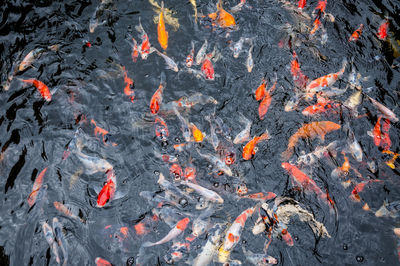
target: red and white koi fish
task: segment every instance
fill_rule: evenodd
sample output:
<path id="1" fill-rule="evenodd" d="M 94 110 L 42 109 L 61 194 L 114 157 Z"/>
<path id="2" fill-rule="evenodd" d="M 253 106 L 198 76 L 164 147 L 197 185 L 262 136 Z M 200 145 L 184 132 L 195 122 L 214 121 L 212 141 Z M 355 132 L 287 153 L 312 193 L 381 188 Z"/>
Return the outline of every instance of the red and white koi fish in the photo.
<path id="1" fill-rule="evenodd" d="M 306 87 L 308 81 L 308 77 L 302 73 L 298 59 L 298 57 L 295 51 L 293 51 L 293 58 L 291 62 L 291 72 L 295 86 L 299 88 L 303 88 Z"/>
<path id="2" fill-rule="evenodd" d="M 37 177 L 33 185 L 32 191 L 28 197 L 28 199 L 27 199 L 29 207 L 32 207 L 36 201 L 39 191 L 41 188 L 43 183 L 43 179 L 46 172 L 48 168 L 47 167 L 42 170 L 42 171 Z"/>
<path id="3" fill-rule="evenodd" d="M 305 8 L 306 4 L 306 0 L 299 0 L 298 4 L 298 8 L 301 9 Z"/>
<path id="4" fill-rule="evenodd" d="M 255 207 L 251 207 L 253 208 L 249 208 L 244 211 L 238 216 L 230 227 L 227 231 L 224 242 L 223 247 L 224 251 L 231 251 L 236 245 L 239 242 L 241 234 L 242 231 L 248 218 L 252 215 L 255 209 Z"/>
<path id="5" fill-rule="evenodd" d="M 190 219 L 186 217 L 179 221 L 171 231 L 162 239 L 154 243 L 150 242 L 146 242 L 141 246 L 145 247 L 149 247 L 166 243 L 170 241 L 175 238 L 182 233 L 183 233 L 187 226 L 190 221 Z"/>
<path id="6" fill-rule="evenodd" d="M 336 82 L 343 74 L 345 70 L 348 61 L 344 60 L 342 68 L 338 72 L 329 74 L 316 79 L 312 81 L 307 85 L 306 90 L 307 95 L 310 99 L 315 93 L 326 90 Z"/>
<path id="7" fill-rule="evenodd" d="M 132 51 L 131 55 L 133 62 L 136 62 L 139 55 L 139 51 L 136 39 L 135 40 L 132 36 L 131 38 L 133 42 L 132 47 Z"/>
<path id="8" fill-rule="evenodd" d="M 163 73 L 161 73 L 160 83 L 159 87 L 154 94 L 151 99 L 150 104 L 150 110 L 152 114 L 157 114 L 160 108 L 162 102 L 163 96 L 163 91 L 166 85 L 165 78 L 166 80 L 165 74 Z"/>
<path id="9" fill-rule="evenodd" d="M 208 55 L 203 61 L 201 68 L 201 70 L 203 73 L 205 77 L 205 79 L 210 80 L 214 80 L 215 76 L 214 75 L 214 68 L 212 63 Z"/>
<path id="10" fill-rule="evenodd" d="M 247 195 L 244 195 L 240 197 L 242 198 L 246 198 L 259 201 L 264 202 L 267 200 L 275 198 L 277 195 L 275 193 L 271 192 L 263 193 L 265 192 L 260 192 L 251 194 Z"/>
<path id="11" fill-rule="evenodd" d="M 191 50 L 187 57 L 186 58 L 186 65 L 188 68 L 192 67 L 194 60 L 194 56 L 195 50 L 194 41 L 191 41 Z"/>
<path id="12" fill-rule="evenodd" d="M 24 83 L 33 85 L 34 86 L 37 88 L 43 98 L 47 101 L 51 101 L 51 93 L 48 87 L 42 82 L 38 80 L 34 79 L 29 79 L 25 80 L 22 80 Z"/>
<path id="13" fill-rule="evenodd" d="M 97 266 L 112 266 L 112 264 L 106 260 L 100 257 L 96 257 L 95 261 L 96 265 Z"/>
<path id="14" fill-rule="evenodd" d="M 117 188 L 115 175 L 113 174 L 111 174 L 111 175 L 107 177 L 107 181 L 106 183 L 101 190 L 98 195 L 97 202 L 97 207 L 104 207 L 106 203 L 107 203 L 113 199 L 115 195 L 116 188 Z"/>
<path id="15" fill-rule="evenodd" d="M 163 141 L 167 140 L 167 139 L 169 135 L 168 127 L 166 123 L 162 117 L 157 116 L 155 120 L 155 133 L 158 138 Z"/>
<path id="16" fill-rule="evenodd" d="M 143 27 L 141 23 L 141 19 L 139 16 L 139 25 L 138 25 L 135 27 L 137 31 L 141 34 L 142 44 L 141 43 L 140 53 L 143 60 L 146 60 L 150 52 L 151 44 L 150 46 L 149 38 Z"/>
<path id="17" fill-rule="evenodd" d="M 125 85 L 124 90 L 124 94 L 128 96 L 133 104 L 135 97 L 135 93 L 133 89 L 134 87 L 134 83 L 132 79 L 128 77 L 127 72 L 125 68 L 126 67 L 123 67 L 124 75 L 124 81 Z"/>

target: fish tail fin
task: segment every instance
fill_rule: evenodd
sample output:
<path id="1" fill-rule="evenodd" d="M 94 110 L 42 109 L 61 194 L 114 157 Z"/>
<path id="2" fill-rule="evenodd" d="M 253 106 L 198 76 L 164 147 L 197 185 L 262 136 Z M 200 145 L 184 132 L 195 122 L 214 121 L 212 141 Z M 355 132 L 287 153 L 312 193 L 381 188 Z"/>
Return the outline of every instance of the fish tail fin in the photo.
<path id="1" fill-rule="evenodd" d="M 164 13 L 164 3 L 165 2 L 161 1 L 161 13 L 165 14 Z"/>
<path id="2" fill-rule="evenodd" d="M 135 26 L 135 28 L 139 33 L 143 33 L 144 31 L 143 27 L 141 23 L 141 17 L 139 17 L 139 24 Z"/>
<path id="3" fill-rule="evenodd" d="M 218 0 L 217 5 L 217 9 L 220 10 L 222 9 L 222 0 Z"/>
<path id="4" fill-rule="evenodd" d="M 155 245 L 156 244 L 148 241 L 144 243 L 143 242 L 142 247 L 150 247 Z"/>
<path id="5" fill-rule="evenodd" d="M 58 51 L 60 46 L 59 44 L 55 44 L 55 45 L 48 46 L 48 49 L 52 51 Z"/>
<path id="6" fill-rule="evenodd" d="M 344 59 L 342 63 L 342 67 L 340 71 L 338 73 L 339 76 L 343 74 L 345 70 L 348 63 L 347 59 Z"/>
<path id="7" fill-rule="evenodd" d="M 268 140 L 272 137 L 270 135 L 268 129 L 266 129 L 264 133 L 261 135 L 259 140 L 261 141 Z"/>
<path id="8" fill-rule="evenodd" d="M 293 152 L 293 148 L 289 147 L 288 147 L 286 151 L 285 149 L 285 151 L 281 153 L 281 156 L 284 161 L 286 161 L 292 156 Z"/>
<path id="9" fill-rule="evenodd" d="M 166 83 L 166 74 L 163 72 L 161 72 L 160 77 L 160 85 L 162 85 L 165 89 Z"/>

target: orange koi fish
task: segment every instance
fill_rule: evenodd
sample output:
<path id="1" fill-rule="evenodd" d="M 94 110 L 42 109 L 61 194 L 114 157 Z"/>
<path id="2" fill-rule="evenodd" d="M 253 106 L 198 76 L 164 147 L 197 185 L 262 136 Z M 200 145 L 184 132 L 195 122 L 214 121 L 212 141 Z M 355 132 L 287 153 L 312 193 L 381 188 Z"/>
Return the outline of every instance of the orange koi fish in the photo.
<path id="1" fill-rule="evenodd" d="M 195 176 L 196 178 L 196 169 L 193 167 L 186 167 L 184 170 L 184 176 L 185 180 L 189 180 L 195 183 L 196 183 Z"/>
<path id="2" fill-rule="evenodd" d="M 186 217 L 179 221 L 178 222 L 174 228 L 162 239 L 154 243 L 150 242 L 146 242 L 141 246 L 145 247 L 149 247 L 166 243 L 175 238 L 182 233 L 183 233 L 187 226 L 190 221 L 190 219 Z"/>
<path id="3" fill-rule="evenodd" d="M 225 238 L 225 240 L 223 246 L 224 251 L 231 251 L 236 245 L 239 242 L 241 234 L 242 231 L 248 218 L 252 215 L 255 209 L 255 207 L 251 208 L 249 208 L 244 211 L 238 216 L 230 227 L 227 231 Z"/>
<path id="4" fill-rule="evenodd" d="M 400 154 L 392 152 L 392 151 L 387 150 L 383 150 L 382 153 L 392 155 L 393 157 L 389 161 L 385 162 L 391 169 L 395 169 L 396 167 L 394 163 L 395 163 L 398 157 L 400 157 Z"/>
<path id="5" fill-rule="evenodd" d="M 133 89 L 134 87 L 134 83 L 132 79 L 128 77 L 127 72 L 125 69 L 125 67 L 123 67 L 124 75 L 124 84 L 125 82 L 124 93 L 125 95 L 129 96 L 130 99 L 132 103 L 134 102 L 135 94 Z"/>
<path id="6" fill-rule="evenodd" d="M 313 139 L 318 135 L 322 141 L 324 141 L 325 135 L 330 132 L 340 129 L 341 127 L 340 125 L 330 121 L 320 121 L 316 122 L 312 122 L 308 124 L 303 125 L 300 129 L 298 129 L 296 133 L 289 138 L 288 147 L 286 151 L 282 153 L 283 160 L 288 160 L 291 156 L 293 152 L 294 148 L 300 139 L 309 138 Z"/>
<path id="7" fill-rule="evenodd" d="M 219 26 L 223 28 L 233 27 L 236 25 L 235 18 L 229 13 L 222 8 L 222 0 L 219 0 L 217 4 L 217 12 L 215 13 L 210 14 L 207 16 L 213 20 L 216 20 Z"/>
<path id="8" fill-rule="evenodd" d="M 159 19 L 158 26 L 157 31 L 158 29 L 158 40 L 161 47 L 165 50 L 167 49 L 168 45 L 168 33 L 165 28 L 164 17 L 164 3 L 162 0 L 161 5 L 161 11 L 159 15 Z"/>
<path id="9" fill-rule="evenodd" d="M 102 258 L 98 257 L 95 260 L 96 266 L 112 266 L 112 264 L 106 260 Z"/>
<path id="10" fill-rule="evenodd" d="M 268 110 L 272 100 L 271 93 L 275 90 L 277 81 L 276 83 L 276 80 L 275 82 L 272 86 L 268 91 L 265 91 L 265 95 L 263 100 L 261 101 L 259 105 L 258 112 L 260 120 L 263 120 Z"/>
<path id="11" fill-rule="evenodd" d="M 132 51 L 131 55 L 133 62 L 136 62 L 139 55 L 139 51 L 137 43 L 137 41 L 132 37 L 133 44 L 132 47 Z"/>
<path id="12" fill-rule="evenodd" d="M 383 21 L 380 26 L 378 30 L 377 35 L 380 40 L 385 40 L 387 36 L 387 33 L 389 25 L 389 21 L 387 19 Z"/>
<path id="13" fill-rule="evenodd" d="M 308 81 L 308 77 L 302 73 L 299 63 L 297 55 L 295 51 L 293 51 L 293 58 L 291 62 L 291 72 L 295 86 L 301 88 L 307 87 L 306 86 Z"/>
<path id="14" fill-rule="evenodd" d="M 390 127 L 390 121 L 389 119 L 385 119 L 383 126 L 382 124 L 381 147 L 385 150 L 389 150 L 391 146 L 391 142 L 389 133 Z"/>
<path id="15" fill-rule="evenodd" d="M 253 194 L 241 196 L 243 198 L 248 198 L 250 199 L 264 202 L 264 201 L 275 198 L 277 195 L 275 193 L 271 192 L 263 193 L 265 192 L 258 192 Z"/>
<path id="16" fill-rule="evenodd" d="M 61 203 L 61 202 L 56 201 L 54 202 L 53 203 L 54 207 L 60 212 L 65 215 L 72 218 L 79 220 L 82 222 L 84 222 L 85 221 L 74 214 L 72 212 L 68 207 Z"/>
<path id="17" fill-rule="evenodd" d="M 304 173 L 294 165 L 290 164 L 291 163 L 284 162 L 283 164 L 282 162 L 282 167 L 288 172 L 296 183 L 303 188 L 310 191 L 313 191 L 322 199 L 333 206 L 334 206 L 333 202 L 328 195 L 321 190 L 317 185 L 314 180 Z"/>
<path id="18" fill-rule="evenodd" d="M 301 9 L 303 9 L 306 5 L 306 0 L 299 0 L 298 4 L 298 8 Z"/>
<path id="19" fill-rule="evenodd" d="M 359 28 L 354 31 L 350 37 L 348 41 L 350 42 L 353 41 L 357 41 L 361 35 L 362 33 L 363 28 L 363 24 L 360 24 Z"/>
<path id="20" fill-rule="evenodd" d="M 139 18 L 139 25 L 138 25 L 135 27 L 138 32 L 142 34 L 141 36 L 142 42 L 140 52 L 141 56 L 143 60 L 146 60 L 149 54 L 150 54 L 150 50 L 151 44 L 150 46 L 149 38 L 142 25 L 140 17 Z"/>
<path id="21" fill-rule="evenodd" d="M 294 243 L 293 239 L 291 235 L 287 230 L 288 229 L 282 229 L 281 234 L 282 238 L 288 246 L 293 246 L 294 244 Z"/>
<path id="22" fill-rule="evenodd" d="M 158 138 L 163 141 L 165 141 L 169 135 L 169 133 L 167 125 L 163 118 L 159 117 L 156 117 L 155 122 L 155 133 Z"/>
<path id="23" fill-rule="evenodd" d="M 372 132 L 373 133 L 374 143 L 377 147 L 379 147 L 381 142 L 381 127 L 380 122 L 382 117 L 380 116 L 379 116 L 377 121 Z"/>
<path id="24" fill-rule="evenodd" d="M 214 69 L 213 65 L 211 61 L 208 57 L 206 57 L 203 62 L 201 68 L 201 70 L 205 76 L 206 79 L 210 80 L 214 80 L 215 76 L 214 75 Z"/>
<path id="25" fill-rule="evenodd" d="M 94 133 L 94 134 L 97 138 L 98 134 L 102 135 L 102 140 L 105 145 L 109 145 L 107 143 L 107 140 L 105 136 L 110 132 L 106 130 L 99 127 L 99 125 L 98 127 L 96 123 L 92 118 L 91 123 L 95 126 Z M 111 143 L 112 146 L 117 146 L 117 144 L 115 143 Z"/>
<path id="26" fill-rule="evenodd" d="M 25 83 L 34 85 L 39 91 L 42 97 L 47 101 L 51 101 L 51 93 L 48 87 L 42 82 L 38 80 L 34 79 L 29 79 L 27 80 L 21 80 Z"/>
<path id="27" fill-rule="evenodd" d="M 335 73 L 331 73 L 327 75 L 323 76 L 312 81 L 307 85 L 306 90 L 307 95 L 310 99 L 316 92 L 323 91 L 327 89 L 335 83 L 338 79 L 338 78 L 342 76 L 345 70 L 348 61 L 344 61 L 341 70 Z"/>
<path id="28" fill-rule="evenodd" d="M 114 198 L 115 193 L 116 189 L 115 178 L 108 178 L 108 180 L 106 184 L 104 185 L 102 189 L 99 193 L 97 200 L 97 207 L 104 207 L 106 203 L 107 203 Z"/>
<path id="29" fill-rule="evenodd" d="M 255 99 L 258 101 L 262 100 L 264 97 L 266 93 L 266 86 L 267 82 L 264 78 L 262 81 L 262 82 L 256 90 L 255 93 Z"/>
<path id="30" fill-rule="evenodd" d="M 42 171 L 35 180 L 34 184 L 33 185 L 32 191 L 28 197 L 28 199 L 27 199 L 29 207 L 32 207 L 36 201 L 36 199 L 38 195 L 38 193 L 42 186 L 43 182 L 43 178 L 48 168 L 47 167 L 42 170 Z"/>
<path id="31" fill-rule="evenodd" d="M 161 102 L 162 104 L 163 95 L 163 91 L 165 87 L 166 83 L 165 82 L 165 75 L 163 72 L 161 75 L 161 79 L 159 87 L 154 94 L 151 99 L 150 104 L 150 110 L 152 114 L 157 114 L 160 108 Z"/>
<path id="32" fill-rule="evenodd" d="M 192 123 L 190 123 L 190 127 L 193 137 L 194 141 L 198 143 L 203 141 L 204 137 L 204 134 Z"/>
<path id="33" fill-rule="evenodd" d="M 266 130 L 261 136 L 257 136 L 253 137 L 253 139 L 248 142 L 243 149 L 242 157 L 246 160 L 250 160 L 252 157 L 252 156 L 256 154 L 257 150 L 256 145 L 261 141 L 270 139 L 270 136 L 268 130 Z"/>

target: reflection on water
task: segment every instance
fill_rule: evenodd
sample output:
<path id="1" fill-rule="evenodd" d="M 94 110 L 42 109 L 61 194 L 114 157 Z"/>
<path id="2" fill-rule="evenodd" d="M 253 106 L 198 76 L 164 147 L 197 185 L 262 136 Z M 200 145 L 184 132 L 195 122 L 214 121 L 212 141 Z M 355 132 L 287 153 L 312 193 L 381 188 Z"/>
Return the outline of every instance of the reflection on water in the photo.
<path id="1" fill-rule="evenodd" d="M 1 6 L 1 66 L 0 157 L 1 180 L 0 259 L 1 265 L 56 264 L 87 265 L 107 261 L 115 265 L 150 265 L 167 263 L 204 265 L 214 263 L 269 265 L 323 264 L 328 265 L 363 263 L 385 265 L 399 264 L 399 236 L 398 131 L 399 33 L 398 4 L 371 0 L 366 3 L 352 3 L 345 1 L 167 1 L 163 4 L 156 1 L 104 1 L 34 2 L 8 1 Z"/>

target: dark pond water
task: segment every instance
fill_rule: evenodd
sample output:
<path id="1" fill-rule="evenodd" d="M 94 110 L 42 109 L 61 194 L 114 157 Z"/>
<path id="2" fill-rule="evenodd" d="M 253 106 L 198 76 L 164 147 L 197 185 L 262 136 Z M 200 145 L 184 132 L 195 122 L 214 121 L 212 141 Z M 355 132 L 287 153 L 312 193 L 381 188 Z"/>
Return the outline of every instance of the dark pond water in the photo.
<path id="1" fill-rule="evenodd" d="M 265 254 L 276 258 L 278 265 L 399 265 L 398 248 L 400 240 L 393 231 L 400 226 L 397 214 L 400 193 L 398 164 L 392 154 L 399 152 L 399 123 L 379 111 L 367 95 L 398 115 L 400 77 L 398 65 L 400 32 L 399 1 L 328 1 L 319 29 L 311 36 L 318 1 L 308 1 L 301 15 L 297 8 L 297 1 L 247 1 L 240 11 L 230 12 L 240 1 L 224 1 L 223 8 L 235 17 L 237 26 L 233 29 L 221 28 L 209 19 L 200 17 L 217 11 L 215 1 L 197 1 L 198 21 L 193 20 L 194 9 L 190 1 L 164 1 L 180 25 L 176 31 L 168 22 L 165 27 L 169 33 L 167 55 L 178 63 L 179 73 L 167 68 L 163 58 L 153 51 L 146 60 L 132 61 L 132 36 L 141 44 L 140 34 L 135 29 L 140 20 L 152 46 L 162 51 L 157 39 L 157 25 L 152 18 L 159 15 L 148 0 L 114 1 L 6 1 L 0 6 L 0 46 L 2 90 L 0 94 L 0 189 L 0 260 L 2 265 L 56 265 L 55 247 L 62 264 L 67 256 L 67 265 L 94 265 L 98 256 L 116 265 L 139 263 L 143 265 L 165 265 L 178 242 L 190 247 L 181 249 L 183 258 L 174 260 L 177 265 L 192 264 L 207 242 L 220 236 L 220 241 L 215 241 L 216 250 L 223 244 L 229 228 L 244 210 L 255 207 L 254 214 L 248 218 L 238 243 L 229 253 L 229 259 L 222 260 L 223 249 L 210 259 L 216 266 L 224 263 L 250 265 L 251 256 L 242 249 L 261 255 L 269 237 L 273 240 Z M 302 110 L 317 102 L 304 97 L 304 89 L 292 78 L 291 65 L 294 50 L 303 73 L 311 80 L 340 70 L 343 61 L 347 62 L 344 72 L 334 85 L 342 93 L 328 97 L 334 110 L 311 116 L 303 115 Z M 278 198 L 292 198 L 279 205 L 275 200 L 279 224 L 274 226 L 272 236 L 265 232 L 255 235 L 251 231 L 261 212 L 259 201 L 239 197 L 238 186 L 246 184 L 248 195 L 259 192 L 274 192 Z M 177 181 L 170 173 L 171 163 L 163 161 L 159 154 L 175 156 L 182 168 L 195 167 L 197 184 L 219 193 L 224 202 L 201 209 L 203 197 Z M 199 103 L 190 108 L 179 108 L 180 115 L 197 126 L 208 138 L 199 143 L 190 142 L 179 152 L 173 145 L 186 142 L 182 130 L 182 123 L 167 103 L 197 94 L 203 95 Z M 314 121 L 332 121 L 342 127 L 327 134 L 324 141 L 320 138 L 302 138 L 296 143 L 293 155 L 285 160 L 281 155 L 288 147 L 289 138 L 302 126 Z M 195 56 L 206 39 L 208 43 L 207 53 L 213 53 L 215 80 L 207 80 L 197 72 L 186 70 L 185 61 L 194 40 Z M 232 145 L 232 139 L 245 128 L 241 114 L 252 122 L 250 136 L 259 136 L 268 130 L 271 139 L 257 143 L 257 153 L 248 161 L 241 157 L 246 142 Z M 169 136 L 163 142 L 154 133 L 154 116 L 150 114 L 149 103 L 164 74 L 166 84 L 159 116 L 168 124 Z M 264 78 L 268 81 L 267 89 L 277 80 L 268 112 L 261 121 L 254 93 Z M 297 206 L 325 228 L 330 237 L 318 233 L 313 224 L 293 215 L 289 219 L 280 212 L 286 206 Z M 187 229 L 172 241 L 151 247 L 142 247 L 147 241 L 155 242 L 167 235 L 177 222 L 186 217 L 190 219 Z M 281 166 L 284 161 L 295 165 L 315 181 L 317 187 L 295 182 L 293 176 Z M 297 163 L 300 156 L 335 141 L 336 146 L 326 151 L 311 165 Z M 233 165 L 216 166 L 200 154 L 216 156 L 227 151 L 237 153 Z M 117 186 L 114 197 L 101 208 L 96 205 L 99 192 L 113 179 Z M 199 215 L 209 222 L 205 232 L 193 240 L 186 240 L 192 234 L 192 225 Z M 49 87 L 52 101 L 46 101 L 35 86 L 24 80 L 38 79 Z M 40 55 L 24 71 L 16 71 L 27 53 L 38 48 Z M 186 195 L 175 198 L 169 189 L 158 185 L 159 173 Z M 47 223 L 63 242 L 49 246 L 43 231 Z M 33 205 L 28 202 L 34 183 L 46 167 L 42 186 L 33 193 L 38 197 Z M 124 93 L 124 70 L 134 83 L 134 100 Z M 146 200 L 141 191 L 155 192 L 169 202 L 160 203 Z M 386 18 L 389 23 L 387 40 L 381 40 L 375 35 Z M 362 158 L 358 161 L 349 147 L 355 138 L 362 150 Z M 243 51 L 234 59 L 231 47 L 243 37 Z M 362 23 L 363 29 L 358 41 L 349 42 L 349 37 Z M 209 140 L 214 128 L 220 145 L 216 152 Z M 246 64 L 250 47 L 254 63 L 252 71 L 248 72 Z M 282 229 L 286 228 L 295 243 L 287 245 Z M 391 140 L 391 144 L 374 145 L 380 140 L 377 131 L 382 131 L 382 138 Z M 376 214 L 385 201 L 392 213 Z M 94 17 L 99 25 L 91 32 L 88 27 Z M 53 221 L 54 217 L 61 223 L 61 235 Z M 109 131 L 103 137 L 99 128 Z M 200 66 L 195 64 L 191 68 L 200 71 Z M 69 212 L 61 211 L 60 202 Z M 274 200 L 266 202 L 273 208 Z M 347 158 L 351 168 L 345 167 Z"/>

